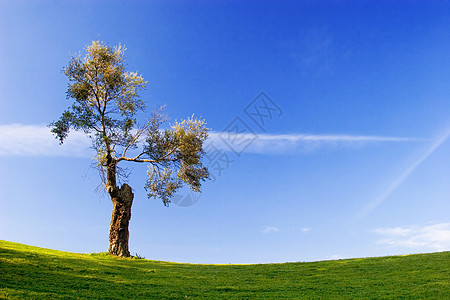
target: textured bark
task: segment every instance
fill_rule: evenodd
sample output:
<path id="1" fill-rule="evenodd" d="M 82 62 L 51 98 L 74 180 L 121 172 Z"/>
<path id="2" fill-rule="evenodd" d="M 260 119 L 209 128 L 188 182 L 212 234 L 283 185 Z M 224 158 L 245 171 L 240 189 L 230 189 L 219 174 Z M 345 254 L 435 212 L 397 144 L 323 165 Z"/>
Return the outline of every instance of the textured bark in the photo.
<path id="1" fill-rule="evenodd" d="M 109 236 L 109 253 L 113 255 L 124 257 L 129 257 L 130 254 L 128 246 L 129 236 L 129 223 L 131 216 L 131 208 L 134 196 L 131 187 L 127 184 L 123 184 L 120 190 L 116 188 L 116 192 L 111 195 L 111 199 L 113 203 L 112 217 L 111 220 Z"/>

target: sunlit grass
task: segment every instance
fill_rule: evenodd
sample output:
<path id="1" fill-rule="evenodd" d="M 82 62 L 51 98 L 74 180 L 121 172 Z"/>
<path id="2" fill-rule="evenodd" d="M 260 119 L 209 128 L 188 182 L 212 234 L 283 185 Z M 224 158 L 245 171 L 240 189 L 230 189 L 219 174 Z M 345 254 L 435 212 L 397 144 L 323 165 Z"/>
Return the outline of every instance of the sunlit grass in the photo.
<path id="1" fill-rule="evenodd" d="M 208 299 L 225 298 L 247 299 L 260 298 L 323 298 L 327 299 L 346 298 L 424 298 L 449 299 L 450 291 L 450 252 L 415 255 L 302 263 L 243 265 L 203 265 L 172 263 L 133 258 L 123 259 L 112 257 L 104 253 L 94 254 L 79 254 L 39 248 L 0 240 L 0 298 L 15 299 L 27 298 L 36 299 L 167 299 L 204 298 Z"/>

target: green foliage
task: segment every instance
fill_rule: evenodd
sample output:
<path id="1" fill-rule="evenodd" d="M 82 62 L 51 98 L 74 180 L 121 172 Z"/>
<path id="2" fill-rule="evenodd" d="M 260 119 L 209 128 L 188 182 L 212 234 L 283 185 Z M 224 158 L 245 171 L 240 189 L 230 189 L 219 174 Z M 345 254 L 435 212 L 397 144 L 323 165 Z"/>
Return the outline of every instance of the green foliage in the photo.
<path id="1" fill-rule="evenodd" d="M 86 55 L 73 57 L 64 71 L 69 81 L 67 98 L 75 100 L 72 106 L 63 113 L 60 119 L 50 124 L 52 133 L 63 144 L 71 129 L 81 131 L 91 137 L 93 146 L 96 152 L 97 167 L 101 170 L 102 180 L 109 192 L 113 192 L 116 185 L 116 176 L 122 175 L 116 167 L 119 162 L 126 161 L 149 164 L 148 180 L 145 186 L 149 197 L 161 198 L 165 205 L 170 204 L 170 198 L 183 184 L 187 184 L 196 192 L 200 191 L 201 182 L 209 177 L 208 170 L 200 163 L 204 152 L 202 146 L 207 137 L 206 122 L 192 118 L 174 124 L 171 129 L 161 130 L 160 126 L 166 121 L 166 117 L 161 113 L 161 109 L 152 113 L 144 124 L 138 124 L 137 115 L 146 111 L 145 103 L 140 99 L 140 93 L 146 86 L 147 82 L 136 72 L 126 72 L 124 53 L 126 49 L 122 46 L 111 47 L 95 40 L 86 50 Z M 131 151 L 138 151 L 132 157 L 128 156 Z"/>
<path id="2" fill-rule="evenodd" d="M 148 179 L 145 188 L 149 191 L 148 196 L 162 199 L 165 205 L 168 205 L 170 198 L 183 183 L 187 184 L 196 192 L 200 192 L 201 181 L 208 177 L 208 170 L 202 166 L 201 158 L 204 153 L 202 147 L 203 143 L 207 138 L 207 132 L 204 125 L 204 121 L 196 120 L 192 117 L 181 122 L 177 122 L 172 126 L 172 130 L 167 130 L 161 131 L 155 130 L 148 134 L 147 142 L 144 149 L 145 157 L 152 160 L 158 161 L 159 165 L 154 164 L 149 168 L 148 175 Z"/>
<path id="3" fill-rule="evenodd" d="M 134 259 L 145 259 L 145 257 L 140 255 L 137 253 L 134 254 L 136 255 L 132 255 L 131 258 Z"/>
<path id="4" fill-rule="evenodd" d="M 83 58 L 79 56 L 73 57 L 64 71 L 69 80 L 69 85 L 66 98 L 73 98 L 75 101 L 71 108 L 64 112 L 61 119 L 51 124 L 53 127 L 52 131 L 62 144 L 70 129 L 81 130 L 88 134 L 94 134 L 99 141 L 99 145 L 106 143 L 113 145 L 127 145 L 130 140 L 130 131 L 136 123 L 135 114 L 145 109 L 144 103 L 139 97 L 139 92 L 146 87 L 147 82 L 136 72 L 126 72 L 124 64 L 124 53 L 126 49 L 120 45 L 113 48 L 95 40 L 87 49 L 87 55 Z"/>
<path id="5" fill-rule="evenodd" d="M 447 299 L 450 294 L 450 252 L 415 255 L 300 263 L 245 265 L 206 265 L 184 264 L 118 257 L 107 255 L 78 254 L 33 247 L 4 241 L 0 241 L 0 298 L 15 299 L 180 299 L 188 298 L 205 299 L 298 299 L 302 298 L 325 299 Z"/>

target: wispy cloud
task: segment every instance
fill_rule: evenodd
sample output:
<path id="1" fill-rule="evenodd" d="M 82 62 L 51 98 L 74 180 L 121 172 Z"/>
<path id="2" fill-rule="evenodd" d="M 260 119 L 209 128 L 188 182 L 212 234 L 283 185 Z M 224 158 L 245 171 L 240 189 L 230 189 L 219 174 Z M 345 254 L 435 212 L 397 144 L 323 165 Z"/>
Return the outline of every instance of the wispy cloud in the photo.
<path id="1" fill-rule="evenodd" d="M 88 150 L 91 145 L 89 139 L 81 133 L 75 132 L 71 132 L 68 139 L 61 146 L 51 133 L 48 127 L 41 125 L 30 125 L 12 124 L 10 125 L 0 125 L 0 156 L 58 156 L 81 157 L 91 157 L 92 155 Z"/>
<path id="2" fill-rule="evenodd" d="M 276 232 L 280 231 L 279 230 L 277 227 L 271 226 L 266 226 L 261 232 L 261 233 L 266 234 Z"/>
<path id="3" fill-rule="evenodd" d="M 418 225 L 402 227 L 388 228 L 381 228 L 374 230 L 374 233 L 382 236 L 378 243 L 391 247 L 400 247 L 413 248 L 419 251 L 429 250 L 436 251 L 445 251 L 450 250 L 450 223 L 439 223 L 435 224 Z"/>
<path id="4" fill-rule="evenodd" d="M 401 175 L 392 182 L 385 191 L 359 213 L 359 217 L 365 216 L 371 212 L 386 200 L 408 177 L 415 169 L 431 155 L 447 140 L 450 135 L 450 129 L 448 129 L 431 142 L 431 143 L 421 156 L 408 166 L 401 174 Z"/>
<path id="5" fill-rule="evenodd" d="M 0 156 L 59 156 L 82 157 L 91 157 L 92 153 L 88 150 L 91 145 L 89 140 L 84 134 L 74 131 L 69 134 L 69 136 L 62 147 L 51 133 L 49 127 L 42 125 L 32 125 L 10 124 L 8 125 L 0 125 Z M 344 135 L 322 135 L 300 134 L 239 134 L 233 134 L 233 139 L 241 141 L 250 139 L 251 141 L 245 151 L 245 152 L 266 154 L 271 153 L 281 154 L 299 149 L 311 151 L 319 147 L 330 146 L 344 146 L 360 146 L 368 143 L 391 142 L 404 142 L 417 141 L 418 139 L 410 138 L 378 136 Z M 229 133 L 217 132 L 210 132 L 210 136 L 207 143 L 211 143 L 216 147 L 226 151 L 230 151 L 229 147 L 226 143 L 226 138 L 230 136 Z"/>
<path id="6" fill-rule="evenodd" d="M 229 145 L 233 146 L 233 141 L 238 141 L 238 143 L 244 143 L 249 140 L 248 146 L 244 152 L 259 153 L 281 153 L 299 149 L 308 151 L 312 151 L 320 147 L 346 147 L 359 146 L 371 143 L 390 142 L 408 142 L 421 141 L 421 139 L 400 137 L 378 136 L 350 135 L 341 134 L 335 135 L 292 134 L 257 134 L 239 133 L 217 132 L 210 132 L 210 141 L 218 148 L 225 150 L 230 150 Z"/>
<path id="7" fill-rule="evenodd" d="M 304 233 L 309 233 L 311 230 L 311 228 L 303 227 L 305 228 L 301 228 L 301 232 Z"/>

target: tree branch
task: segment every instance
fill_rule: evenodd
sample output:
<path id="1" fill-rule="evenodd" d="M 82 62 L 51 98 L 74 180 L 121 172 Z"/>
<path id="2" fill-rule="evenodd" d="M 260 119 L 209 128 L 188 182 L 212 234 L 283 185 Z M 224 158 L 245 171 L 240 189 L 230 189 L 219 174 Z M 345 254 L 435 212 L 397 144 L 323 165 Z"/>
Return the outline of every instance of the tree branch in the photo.
<path id="1" fill-rule="evenodd" d="M 134 144 L 139 140 L 139 138 L 147 128 L 151 125 L 152 121 L 150 118 L 146 125 L 142 127 L 142 128 L 138 130 L 129 143 L 124 150 L 122 154 L 122 157 L 125 157 L 127 150 Z M 143 154 L 142 152 L 139 156 Z"/>
<path id="2" fill-rule="evenodd" d="M 141 159 L 137 158 L 141 155 L 138 156 L 134 158 L 122 157 L 121 156 L 118 160 L 117 158 L 117 162 L 119 162 L 123 160 L 127 161 L 131 161 L 141 163 L 147 162 L 150 163 L 154 163 L 158 161 L 154 160 L 146 159 Z"/>
<path id="3" fill-rule="evenodd" d="M 140 158 L 145 152 L 140 153 L 140 154 L 133 158 L 130 158 L 123 156 L 117 159 L 117 162 L 119 162 L 123 160 L 128 161 L 138 162 L 142 163 L 143 162 L 156 163 L 161 161 L 165 159 L 172 154 L 176 149 L 177 148 L 173 148 L 172 150 L 167 153 L 163 156 L 159 158 L 154 160 L 148 159 L 140 159 Z M 174 161 L 173 158 L 172 160 L 168 160 L 170 161 Z"/>

